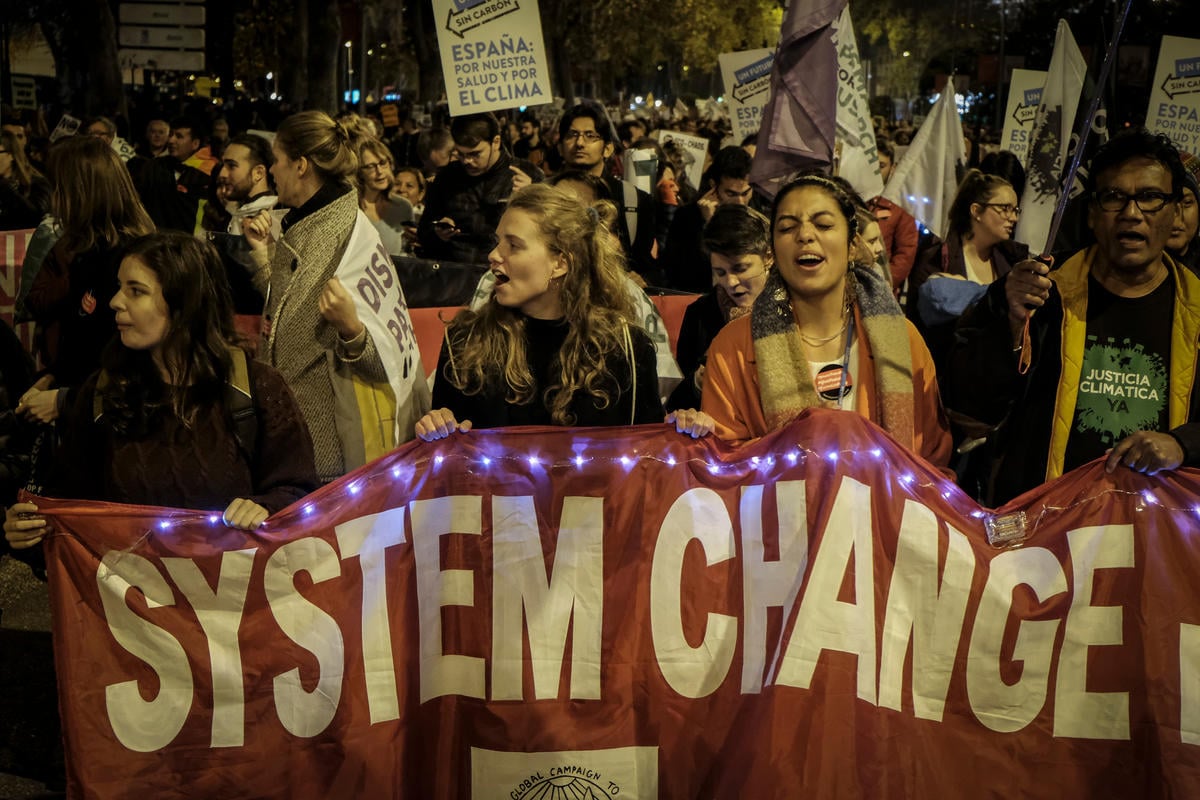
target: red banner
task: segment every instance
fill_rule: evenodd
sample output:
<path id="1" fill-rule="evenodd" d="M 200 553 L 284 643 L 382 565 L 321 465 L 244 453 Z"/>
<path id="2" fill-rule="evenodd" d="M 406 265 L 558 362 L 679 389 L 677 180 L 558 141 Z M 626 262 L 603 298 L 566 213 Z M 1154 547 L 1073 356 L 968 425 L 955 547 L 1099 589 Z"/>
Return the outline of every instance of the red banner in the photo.
<path id="1" fill-rule="evenodd" d="M 737 451 L 660 429 L 474 431 L 432 444 L 411 443 L 271 518 L 256 535 L 226 530 L 212 513 L 43 500 L 61 532 L 48 540 L 57 663 L 72 797 L 505 798 L 1034 797 L 1200 797 L 1200 552 L 1200 473 L 1186 471 L 1155 478 L 1087 466 L 991 515 L 856 414 L 814 410 L 784 430 Z M 996 550 L 987 541 L 988 524 L 1000 529 L 1024 510 L 1028 537 L 1022 546 Z"/>

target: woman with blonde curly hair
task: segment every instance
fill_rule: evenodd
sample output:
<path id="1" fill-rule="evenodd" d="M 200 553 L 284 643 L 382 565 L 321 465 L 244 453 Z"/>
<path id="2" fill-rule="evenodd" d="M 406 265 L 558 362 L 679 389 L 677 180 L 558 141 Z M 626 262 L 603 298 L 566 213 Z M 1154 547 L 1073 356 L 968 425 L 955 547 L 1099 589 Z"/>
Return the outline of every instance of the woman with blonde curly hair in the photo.
<path id="1" fill-rule="evenodd" d="M 658 393 L 654 346 L 636 321 L 631 299 L 623 284 L 624 266 L 618 244 L 604 232 L 604 219 L 597 209 L 583 204 L 561 188 L 535 184 L 514 193 L 497 228 L 497 244 L 487 257 L 495 280 L 490 301 L 477 311 L 463 311 L 448 325 L 433 389 L 433 411 L 416 423 L 416 435 L 427 441 L 472 429 L 515 425 L 608 426 L 662 422 L 663 416 Z"/>

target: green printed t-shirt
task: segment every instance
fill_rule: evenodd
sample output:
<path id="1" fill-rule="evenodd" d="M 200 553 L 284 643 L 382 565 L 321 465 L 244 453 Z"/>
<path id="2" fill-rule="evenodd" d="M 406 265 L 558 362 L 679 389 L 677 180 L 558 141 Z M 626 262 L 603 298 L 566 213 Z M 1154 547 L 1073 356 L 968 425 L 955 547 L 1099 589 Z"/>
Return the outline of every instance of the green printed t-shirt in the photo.
<path id="1" fill-rule="evenodd" d="M 1167 431 L 1168 427 L 1169 369 L 1175 286 L 1169 278 L 1149 294 L 1138 298 L 1124 298 L 1113 294 L 1089 276 L 1087 332 L 1074 417 L 1065 455 L 1064 471 L 1068 471 L 1101 456 L 1124 437 L 1139 430 Z"/>

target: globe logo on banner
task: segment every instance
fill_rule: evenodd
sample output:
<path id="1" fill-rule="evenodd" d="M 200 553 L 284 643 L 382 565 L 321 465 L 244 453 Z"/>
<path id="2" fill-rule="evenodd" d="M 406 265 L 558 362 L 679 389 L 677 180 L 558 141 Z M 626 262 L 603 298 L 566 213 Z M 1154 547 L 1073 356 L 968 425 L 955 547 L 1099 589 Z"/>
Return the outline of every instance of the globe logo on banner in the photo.
<path id="1" fill-rule="evenodd" d="M 603 800 L 618 797 L 622 800 L 651 800 L 658 797 L 658 752 L 656 747 L 636 746 L 593 750 L 526 752 L 508 752 L 471 748 L 471 800 Z"/>
<path id="2" fill-rule="evenodd" d="M 582 777 L 555 777 L 543 780 L 536 783 L 524 793 L 518 796 L 520 800 L 604 800 L 609 797 L 602 787 Z"/>

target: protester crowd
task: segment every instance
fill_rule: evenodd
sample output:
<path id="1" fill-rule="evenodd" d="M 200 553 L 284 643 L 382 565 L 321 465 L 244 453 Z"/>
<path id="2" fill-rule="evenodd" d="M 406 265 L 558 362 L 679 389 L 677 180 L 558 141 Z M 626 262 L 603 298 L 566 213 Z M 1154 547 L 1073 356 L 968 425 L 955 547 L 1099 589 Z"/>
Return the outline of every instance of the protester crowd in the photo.
<path id="1" fill-rule="evenodd" d="M 618 115 L 588 100 L 553 113 L 472 114 L 423 128 L 410 116 L 388 131 L 375 118 L 301 111 L 257 133 L 202 114 L 146 119 L 134 153 L 121 146 L 132 135 L 101 116 L 54 142 L 5 110 L 0 140 L 0 229 L 35 229 L 22 266 L 17 316 L 36 325 L 36 351 L 25 354 L 9 329 L 3 332 L 0 442 L 8 549 L 40 569 L 40 546 L 53 524 L 15 493 L 209 509 L 231 527 L 254 530 L 272 513 L 412 438 L 432 440 L 508 425 L 613 426 L 671 423 L 681 434 L 743 444 L 785 426 L 806 408 L 836 408 L 865 417 L 992 507 L 1092 460 L 1149 474 L 1200 464 L 1200 396 L 1195 343 L 1200 339 L 1200 160 L 1141 129 L 1124 130 L 1096 152 L 1079 202 L 1091 241 L 1079 250 L 1040 258 L 1014 239 L 1025 178 L 1018 159 L 976 137 L 941 239 L 886 197 L 861 197 L 845 179 L 816 170 L 797 174 L 768 199 L 750 185 L 755 143 L 733 140 L 725 120 Z M 446 325 L 437 364 L 398 364 L 338 276 L 346 262 L 378 250 L 400 259 L 469 265 L 480 278 L 472 302 Z M 646 291 L 700 294 L 687 308 L 674 352 Z M 877 154 L 885 184 L 912 138 L 912 127 L 877 120 Z M 709 141 L 699 186 L 688 179 L 690 156 L 667 135 L 674 129 Z M 626 175 L 623 151 L 652 151 L 650 172 Z M 411 378 L 403 397 L 392 380 L 399 370 Z M 379 284 L 402 281 L 390 262 Z"/>
<path id="2" fill-rule="evenodd" d="M 168 308 L 160 342 L 130 344 L 140 323 L 118 306 L 130 265 L 152 269 L 142 252 L 180 254 L 176 231 L 197 241 L 189 269 L 209 270 L 218 315 L 203 322 L 228 351 L 251 353 L 253 378 L 283 381 L 268 399 L 250 391 L 259 417 L 268 400 L 301 411 L 300 454 L 313 450 L 315 483 L 328 482 L 415 435 L 430 439 L 474 426 L 637 424 L 671 418 L 683 432 L 745 442 L 780 427 L 808 406 L 837 407 L 864 415 L 960 482 L 978 500 L 992 505 L 1096 457 L 1151 472 L 1196 461 L 1192 354 L 1180 352 L 1200 311 L 1190 301 L 1198 258 L 1197 159 L 1144 132 L 1118 136 L 1090 172 L 1085 216 L 1095 243 L 1053 270 L 1013 238 L 1025 178 L 1018 158 L 986 144 L 987 130 L 966 136 L 973 160 L 950 207 L 944 240 L 933 235 L 890 199 L 860 197 L 846 180 L 814 171 L 797 177 L 769 200 L 750 186 L 754 142 L 734 142 L 726 120 L 618 115 L 596 102 L 584 101 L 560 111 L 465 115 L 425 128 L 411 116 L 387 131 L 376 118 L 302 111 L 281 121 L 274 132 L 239 131 L 204 114 L 150 119 L 131 157 L 116 124 L 103 117 L 86 120 L 77 133 L 42 148 L 35 131 L 6 113 L 0 144 L 0 228 L 36 227 L 22 271 L 18 319 L 35 321 L 39 374 L 9 401 L 31 435 L 12 437 L 9 447 L 42 441 L 37 453 L 6 453 L 35 488 L 62 487 L 95 499 L 166 501 L 154 491 L 131 497 L 103 480 L 86 488 L 62 478 L 67 431 L 89 430 L 118 448 L 127 439 L 192 428 L 201 412 L 233 417 L 225 391 L 232 364 L 219 348 L 203 369 L 164 346 L 180 313 L 161 273 L 137 286 Z M 385 398 L 389 365 L 336 274 L 361 217 L 378 246 L 395 257 L 473 265 L 481 277 L 471 307 L 448 324 L 440 357 L 401 408 L 362 402 L 365 385 Z M 1134 378 L 1154 408 L 1098 423 L 1090 368 L 1103 377 L 1100 340 L 1138 343 L 1156 367 Z M 687 309 L 673 353 L 645 288 L 702 295 Z M 910 125 L 876 119 L 877 154 L 885 183 L 913 137 Z M 710 142 L 699 186 L 687 179 L 689 156 L 668 136 L 676 130 Z M 27 548 L 40 521 L 25 508 L 9 514 L 9 541 Z M 652 150 L 652 181 L 624 175 L 623 151 Z M 124 385 L 130 347 L 156 365 Z M 255 328 L 228 329 L 223 301 Z M 87 414 L 113 400 L 123 412 Z M 1056 324 L 1065 311 L 1078 331 Z"/>

